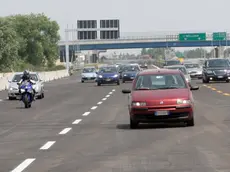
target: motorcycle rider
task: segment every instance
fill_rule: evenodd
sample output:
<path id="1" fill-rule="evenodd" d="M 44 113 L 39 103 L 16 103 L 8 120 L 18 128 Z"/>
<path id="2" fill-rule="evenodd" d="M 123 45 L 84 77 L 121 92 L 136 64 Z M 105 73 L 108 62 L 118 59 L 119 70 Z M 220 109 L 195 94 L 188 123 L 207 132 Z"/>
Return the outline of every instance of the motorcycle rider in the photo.
<path id="1" fill-rule="evenodd" d="M 26 81 L 32 83 L 30 84 L 35 84 L 35 81 L 32 79 L 30 74 L 29 71 L 25 70 L 23 73 L 22 77 L 21 78 L 21 79 L 18 84 L 20 88 L 20 86 L 21 84 Z M 36 93 L 34 88 L 33 87 L 33 92 L 32 97 L 33 95 L 33 99 L 35 102 L 35 93 Z M 19 88 L 19 92 L 21 95 L 21 91 Z M 21 99 L 22 101 L 22 96 Z"/>

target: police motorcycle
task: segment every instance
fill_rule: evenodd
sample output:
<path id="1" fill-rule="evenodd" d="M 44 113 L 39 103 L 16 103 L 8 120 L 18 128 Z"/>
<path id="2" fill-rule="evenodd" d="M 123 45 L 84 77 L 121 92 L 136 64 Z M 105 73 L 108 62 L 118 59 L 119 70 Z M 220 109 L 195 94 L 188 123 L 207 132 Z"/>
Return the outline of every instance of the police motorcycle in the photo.
<path id="1" fill-rule="evenodd" d="M 25 108 L 30 108 L 34 99 L 33 97 L 35 96 L 34 90 L 35 84 L 35 82 L 31 80 L 32 81 L 25 81 L 21 83 L 23 84 L 17 83 L 19 86 L 19 90 L 22 102 L 24 103 Z"/>

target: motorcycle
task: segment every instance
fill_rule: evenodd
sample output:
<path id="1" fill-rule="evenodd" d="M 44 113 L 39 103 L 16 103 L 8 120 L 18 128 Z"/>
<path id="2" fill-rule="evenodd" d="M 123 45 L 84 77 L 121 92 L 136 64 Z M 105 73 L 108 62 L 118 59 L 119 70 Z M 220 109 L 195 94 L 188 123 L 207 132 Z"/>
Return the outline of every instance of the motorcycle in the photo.
<path id="1" fill-rule="evenodd" d="M 25 82 L 21 84 L 21 86 L 18 82 L 18 85 L 20 85 L 19 87 L 21 95 L 22 96 L 21 99 L 23 102 L 25 106 L 25 108 L 30 108 L 32 104 L 33 100 L 33 93 L 34 95 L 33 86 L 34 84 L 30 82 Z"/>

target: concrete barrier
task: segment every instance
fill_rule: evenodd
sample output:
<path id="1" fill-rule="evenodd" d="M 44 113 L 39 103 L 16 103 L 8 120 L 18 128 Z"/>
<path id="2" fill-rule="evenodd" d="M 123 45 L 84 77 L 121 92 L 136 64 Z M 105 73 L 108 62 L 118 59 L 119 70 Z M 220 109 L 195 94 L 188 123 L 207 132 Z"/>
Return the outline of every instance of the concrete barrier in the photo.
<path id="1" fill-rule="evenodd" d="M 38 72 L 40 77 L 44 82 L 48 82 L 54 80 L 60 79 L 61 78 L 69 76 L 69 72 L 68 74 L 67 70 L 60 70 L 58 71 L 42 72 Z M 0 91 L 8 89 L 9 82 L 7 81 L 11 80 L 14 74 L 15 73 L 0 73 Z"/>

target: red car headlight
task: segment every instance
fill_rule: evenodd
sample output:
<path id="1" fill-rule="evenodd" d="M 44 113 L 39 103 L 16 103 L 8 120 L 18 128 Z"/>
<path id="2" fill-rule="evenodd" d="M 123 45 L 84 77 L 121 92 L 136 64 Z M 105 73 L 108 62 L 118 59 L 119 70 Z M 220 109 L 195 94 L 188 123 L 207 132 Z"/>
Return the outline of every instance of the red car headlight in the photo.
<path id="1" fill-rule="evenodd" d="M 177 104 L 191 104 L 191 100 L 189 100 L 177 99 Z"/>
<path id="2" fill-rule="evenodd" d="M 148 104 L 145 102 L 132 102 L 132 106 L 138 106 L 136 107 L 146 106 Z"/>

